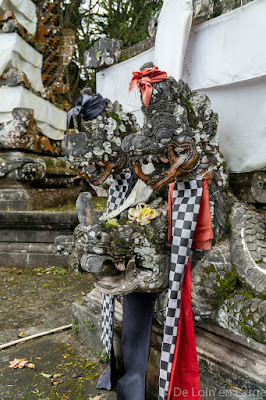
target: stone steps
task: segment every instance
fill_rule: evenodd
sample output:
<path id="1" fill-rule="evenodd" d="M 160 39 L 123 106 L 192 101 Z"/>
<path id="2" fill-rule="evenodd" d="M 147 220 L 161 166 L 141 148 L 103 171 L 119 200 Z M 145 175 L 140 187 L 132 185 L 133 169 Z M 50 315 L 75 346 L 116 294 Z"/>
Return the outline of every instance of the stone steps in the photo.
<path id="1" fill-rule="evenodd" d="M 40 212 L 23 211 L 19 212 L 0 212 L 0 266 L 29 267 L 47 267 L 52 266 L 65 267 L 69 266 L 69 257 L 66 255 L 57 254 L 57 249 L 54 243 L 55 238 L 60 235 L 71 235 L 78 223 L 76 213 L 65 212 Z"/>

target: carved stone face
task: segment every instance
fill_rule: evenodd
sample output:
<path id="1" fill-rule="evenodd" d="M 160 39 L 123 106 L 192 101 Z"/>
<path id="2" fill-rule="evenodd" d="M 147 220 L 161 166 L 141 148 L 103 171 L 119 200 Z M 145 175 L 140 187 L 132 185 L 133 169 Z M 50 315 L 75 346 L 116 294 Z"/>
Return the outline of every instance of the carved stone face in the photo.
<path id="1" fill-rule="evenodd" d="M 149 207 L 160 210 L 160 214 L 146 225 L 142 225 L 138 223 L 130 223 L 127 211 L 121 214 L 119 226 L 114 227 L 110 226 L 104 221 L 99 220 L 91 205 L 91 195 L 87 193 L 83 193 L 79 199 L 79 204 L 83 206 L 77 206 L 79 219 L 82 223 L 76 228 L 74 236 L 75 246 L 75 251 L 79 254 L 81 267 L 84 271 L 91 272 L 96 285 L 101 291 L 110 294 L 124 295 L 136 291 L 154 293 L 166 288 L 168 284 L 169 270 L 170 248 L 167 242 L 167 235 L 168 221 L 166 213 L 167 207 L 162 199 L 156 199 Z"/>
<path id="2" fill-rule="evenodd" d="M 118 102 L 112 103 L 106 99 L 107 106 L 96 119 L 88 121 L 83 121 L 81 125 L 83 132 L 75 133 L 68 133 L 63 140 L 62 147 L 66 156 L 74 165 L 78 169 L 81 176 L 88 180 L 94 185 L 100 185 L 112 174 L 121 172 L 126 166 L 126 156 L 121 147 L 122 140 L 126 135 L 138 132 L 139 128 L 133 115 L 129 113 L 124 113 L 121 106 Z"/>
<path id="3" fill-rule="evenodd" d="M 177 179 L 186 179 L 205 175 L 208 179 L 212 178 L 217 160 L 214 156 L 218 151 L 217 145 L 210 144 L 210 140 L 216 135 L 217 115 L 211 110 L 209 100 L 206 96 L 191 92 L 190 88 L 181 80 L 177 83 L 171 76 L 170 79 L 152 85 L 153 90 L 148 110 L 145 106 L 141 107 L 145 117 L 142 135 L 133 134 L 126 137 L 122 143 L 122 148 L 127 155 L 129 160 L 134 166 L 137 176 L 144 181 L 156 191 Z M 153 163 L 154 169 L 148 176 L 142 170 L 142 163 Z"/>

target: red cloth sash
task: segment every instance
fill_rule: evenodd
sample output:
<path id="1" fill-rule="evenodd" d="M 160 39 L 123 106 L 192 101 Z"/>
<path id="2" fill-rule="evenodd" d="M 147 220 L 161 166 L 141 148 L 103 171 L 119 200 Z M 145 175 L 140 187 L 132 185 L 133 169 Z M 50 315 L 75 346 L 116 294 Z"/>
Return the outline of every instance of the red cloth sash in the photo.
<path id="1" fill-rule="evenodd" d="M 180 313 L 174 357 L 171 374 L 169 388 L 168 396 L 167 400 L 200 400 L 200 380 L 195 339 L 193 316 L 191 302 L 191 274 L 190 261 L 188 261 L 182 285 L 182 292 L 180 309 Z"/>
<path id="2" fill-rule="evenodd" d="M 167 400 L 200 400 L 200 380 L 197 356 L 191 300 L 191 268 L 189 259 L 185 272 L 182 287 L 182 291 L 180 309 L 180 314 L 174 356 Z M 207 180 L 203 179 L 203 190 L 199 213 L 195 232 L 192 247 L 199 249 L 206 250 L 211 249 L 211 244 L 213 236 L 210 211 Z M 169 215 L 170 221 L 172 220 L 172 208 L 174 183 L 169 186 Z M 172 228 L 170 223 L 169 230 L 169 239 L 172 240 L 171 236 Z"/>
<path id="3" fill-rule="evenodd" d="M 146 108 L 148 108 L 150 100 L 152 93 L 152 85 L 150 84 L 154 83 L 169 79 L 166 72 L 162 71 L 159 70 L 157 66 L 152 67 L 154 68 L 146 69 L 142 71 L 133 72 L 133 77 L 129 85 L 129 91 L 130 91 L 137 86 L 141 91 L 144 104 L 145 104 Z"/>

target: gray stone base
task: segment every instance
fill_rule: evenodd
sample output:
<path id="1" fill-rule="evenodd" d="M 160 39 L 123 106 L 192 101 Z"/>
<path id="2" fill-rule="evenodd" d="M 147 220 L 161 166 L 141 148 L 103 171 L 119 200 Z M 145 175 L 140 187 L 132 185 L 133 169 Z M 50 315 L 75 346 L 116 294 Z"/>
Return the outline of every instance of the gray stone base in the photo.
<path id="1" fill-rule="evenodd" d="M 197 351 L 199 360 L 201 380 L 201 400 L 222 400 L 226 399 L 257 400 L 263 399 L 265 392 L 266 346 L 251 340 L 235 335 L 228 331 L 210 324 L 204 324 L 195 328 L 196 335 Z M 74 316 L 79 326 L 79 337 L 88 347 L 102 352 L 101 335 L 101 294 L 95 289 L 84 298 L 84 304 L 73 303 Z M 162 327 L 153 324 L 150 353 L 146 379 L 147 399 L 157 399 L 160 355 L 162 338 Z M 116 302 L 114 338 L 114 345 L 118 366 L 122 366 L 121 335 L 122 307 L 120 303 Z"/>

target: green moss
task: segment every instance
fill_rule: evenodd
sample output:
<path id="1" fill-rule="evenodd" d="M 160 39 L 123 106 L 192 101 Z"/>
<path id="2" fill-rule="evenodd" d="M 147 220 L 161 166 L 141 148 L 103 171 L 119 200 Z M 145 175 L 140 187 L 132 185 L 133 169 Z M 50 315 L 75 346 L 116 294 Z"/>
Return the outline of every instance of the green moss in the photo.
<path id="1" fill-rule="evenodd" d="M 252 290 L 248 287 L 244 286 L 242 286 L 236 290 L 236 294 L 240 294 L 244 297 L 248 298 L 249 299 L 253 299 L 254 297 L 259 298 L 262 300 L 266 300 L 266 296 L 261 293 L 257 293 Z"/>
<path id="2" fill-rule="evenodd" d="M 76 203 L 74 202 L 69 202 L 64 205 L 56 207 L 48 207 L 42 208 L 35 211 L 50 212 L 76 212 Z M 102 211 L 106 209 L 107 202 L 107 198 L 103 197 L 92 196 L 92 203 L 94 210 L 98 211 Z"/>
<path id="3" fill-rule="evenodd" d="M 215 265 L 211 263 L 209 267 L 203 267 L 203 270 L 208 274 L 211 272 L 216 272 L 216 270 L 214 266 Z"/>
<path id="4" fill-rule="evenodd" d="M 126 61 L 128 58 L 128 56 L 125 52 L 119 61 L 120 62 Z"/>
<path id="5" fill-rule="evenodd" d="M 96 54 L 96 59 L 98 60 L 102 58 L 103 56 L 103 55 L 102 51 L 98 51 Z"/>
<path id="6" fill-rule="evenodd" d="M 110 117 L 116 121 L 118 125 L 120 125 L 122 121 L 121 120 L 119 117 L 120 116 L 116 113 L 112 112 L 109 114 Z"/>
<path id="7" fill-rule="evenodd" d="M 251 339 L 255 339 L 256 335 L 254 330 L 253 328 L 249 326 L 244 323 L 242 323 L 242 330 L 244 334 L 248 337 L 253 338 Z"/>
<path id="8" fill-rule="evenodd" d="M 76 204 L 74 203 L 68 203 L 66 204 L 61 206 L 55 207 L 48 207 L 42 208 L 35 211 L 50 212 L 76 212 Z"/>
<path id="9" fill-rule="evenodd" d="M 187 99 L 185 99 L 184 104 L 186 108 L 187 112 L 188 118 L 189 123 L 192 128 L 197 129 L 199 123 L 199 119 L 196 115 L 192 105 L 190 101 Z"/>
<path id="10" fill-rule="evenodd" d="M 236 286 L 238 285 L 239 281 L 238 282 L 237 272 L 235 267 L 232 267 L 230 272 L 226 273 L 226 278 L 223 280 L 219 278 L 219 275 L 217 276 L 216 281 L 219 281 L 220 286 L 217 289 L 218 294 L 223 297 L 226 298 L 234 291 Z"/>

